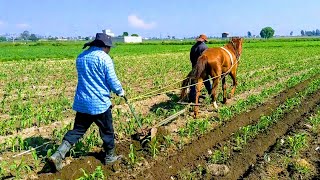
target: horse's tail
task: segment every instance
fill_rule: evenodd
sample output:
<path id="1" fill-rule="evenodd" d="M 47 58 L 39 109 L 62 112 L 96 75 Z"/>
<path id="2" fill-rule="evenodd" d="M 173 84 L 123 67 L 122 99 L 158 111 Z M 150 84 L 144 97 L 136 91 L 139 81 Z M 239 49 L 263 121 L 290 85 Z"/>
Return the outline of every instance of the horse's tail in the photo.
<path id="1" fill-rule="evenodd" d="M 182 87 L 180 97 L 181 100 L 184 99 L 187 94 L 187 90 L 189 85 L 191 85 L 191 83 L 195 83 L 195 79 L 201 78 L 200 77 L 201 75 L 205 69 L 206 66 L 208 61 L 207 59 L 208 59 L 206 55 L 203 55 L 199 57 L 197 63 L 193 68 L 191 72 L 190 72 L 185 80 L 183 80 L 182 85 Z"/>
<path id="2" fill-rule="evenodd" d="M 207 56 L 203 54 L 204 55 L 202 55 L 198 58 L 196 66 L 194 68 L 194 74 L 193 74 L 197 79 L 201 77 L 201 75 L 204 71 L 206 67 L 208 61 L 208 57 Z"/>
<path id="3" fill-rule="evenodd" d="M 187 91 L 188 87 L 186 87 L 190 85 L 190 76 L 189 78 L 190 72 L 186 79 L 182 81 L 182 86 L 180 87 L 182 87 L 180 95 L 180 100 L 182 100 L 186 97 L 187 93 Z"/>

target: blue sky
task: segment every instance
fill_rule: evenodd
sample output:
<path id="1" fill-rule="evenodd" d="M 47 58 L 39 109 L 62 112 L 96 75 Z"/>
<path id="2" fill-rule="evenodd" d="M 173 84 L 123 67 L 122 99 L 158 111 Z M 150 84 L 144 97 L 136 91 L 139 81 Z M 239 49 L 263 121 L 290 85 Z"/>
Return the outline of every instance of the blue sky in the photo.
<path id="1" fill-rule="evenodd" d="M 163 0 L 159 1 L 143 0 L 120 0 L 116 1 L 106 0 L 0 0 L 0 34 L 9 33 L 20 33 L 24 30 L 43 35 L 64 36 L 85 36 L 94 35 L 104 29 L 111 29 L 117 36 L 126 30 L 129 34 L 136 33 L 145 37 L 163 37 L 168 36 L 185 37 L 196 36 L 199 34 L 204 33 L 210 36 L 219 36 L 223 32 L 228 32 L 232 35 L 237 35 L 244 36 L 249 31 L 257 35 L 263 27 L 270 26 L 274 28 L 277 35 L 287 35 L 292 31 L 296 34 L 300 34 L 301 29 L 308 30 L 320 29 L 320 1 L 318 0 L 248 0 L 230 0 L 226 1 L 218 0 L 204 0 L 200 1 L 190 0 Z"/>

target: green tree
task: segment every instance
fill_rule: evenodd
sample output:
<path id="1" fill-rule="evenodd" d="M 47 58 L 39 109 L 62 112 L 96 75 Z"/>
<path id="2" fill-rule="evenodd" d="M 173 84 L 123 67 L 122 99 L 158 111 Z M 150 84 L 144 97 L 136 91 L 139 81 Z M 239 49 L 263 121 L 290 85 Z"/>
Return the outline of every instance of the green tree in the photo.
<path id="1" fill-rule="evenodd" d="M 24 32 L 23 30 L 23 34 L 22 32 L 20 36 L 22 38 L 20 39 L 27 40 L 30 38 L 30 32 L 26 30 Z"/>
<path id="2" fill-rule="evenodd" d="M 34 41 L 38 41 L 39 39 L 35 34 L 31 34 L 29 38 L 29 40 Z"/>
<path id="3" fill-rule="evenodd" d="M 138 37 L 140 35 L 136 34 L 132 34 L 131 36 L 134 36 Z"/>
<path id="4" fill-rule="evenodd" d="M 252 35 L 250 31 L 248 31 L 247 34 L 248 37 L 250 38 Z"/>
<path id="5" fill-rule="evenodd" d="M 6 37 L 0 36 L 0 42 L 6 41 L 7 40 Z"/>
<path id="6" fill-rule="evenodd" d="M 273 28 L 269 27 L 266 27 L 262 29 L 260 33 L 260 35 L 262 38 L 266 38 L 266 39 L 270 38 L 274 36 L 274 32 L 275 32 Z"/>
<path id="7" fill-rule="evenodd" d="M 305 34 L 304 30 L 301 30 L 301 36 L 305 36 Z"/>
<path id="8" fill-rule="evenodd" d="M 123 36 L 129 36 L 129 33 L 127 32 L 123 32 Z"/>

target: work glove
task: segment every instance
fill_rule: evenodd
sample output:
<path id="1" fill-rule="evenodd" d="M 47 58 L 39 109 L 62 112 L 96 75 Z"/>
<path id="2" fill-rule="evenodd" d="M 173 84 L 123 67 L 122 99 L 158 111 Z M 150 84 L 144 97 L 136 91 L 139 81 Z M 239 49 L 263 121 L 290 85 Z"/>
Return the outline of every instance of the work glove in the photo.
<path id="1" fill-rule="evenodd" d="M 125 96 L 125 91 L 123 90 L 122 89 L 121 93 L 118 94 L 118 96 L 123 97 Z"/>

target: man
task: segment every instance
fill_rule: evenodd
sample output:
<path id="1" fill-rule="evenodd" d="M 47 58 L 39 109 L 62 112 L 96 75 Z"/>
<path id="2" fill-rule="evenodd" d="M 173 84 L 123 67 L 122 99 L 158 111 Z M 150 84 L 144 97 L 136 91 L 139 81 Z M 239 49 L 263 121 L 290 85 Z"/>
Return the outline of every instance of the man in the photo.
<path id="1" fill-rule="evenodd" d="M 114 130 L 113 130 L 111 109 L 112 105 L 110 100 L 111 96 L 111 91 L 122 97 L 124 96 L 124 91 L 115 73 L 113 61 L 108 54 L 112 46 L 113 48 L 111 37 L 103 33 L 97 33 L 95 40 L 84 45 L 83 49 L 89 46 L 91 47 L 84 51 L 77 57 L 76 65 L 78 76 L 78 82 L 74 100 L 73 108 L 76 112 L 73 130 L 68 131 L 64 137 L 62 143 L 57 150 L 49 159 L 49 160 L 55 167 L 57 171 L 62 170 L 62 161 L 65 157 L 66 154 L 75 143 L 82 137 L 93 122 L 99 127 L 100 135 L 103 141 L 103 147 L 106 153 L 105 160 L 105 164 L 109 164 L 114 162 L 120 158 L 120 156 L 115 155 Z"/>
<path id="2" fill-rule="evenodd" d="M 193 45 L 190 51 L 190 60 L 192 64 L 192 69 L 196 66 L 198 58 L 200 57 L 203 52 L 204 51 L 208 48 L 205 42 L 208 42 L 207 37 L 205 34 L 201 34 L 196 40 L 196 44 Z M 190 87 L 189 102 L 195 102 L 196 92 L 196 86 L 192 86 Z M 209 81 L 205 81 L 204 84 L 209 94 L 211 94 L 212 87 L 211 84 L 210 79 Z M 192 82 L 192 84 L 196 83 L 197 82 Z M 209 78 L 208 76 L 207 80 Z"/>

